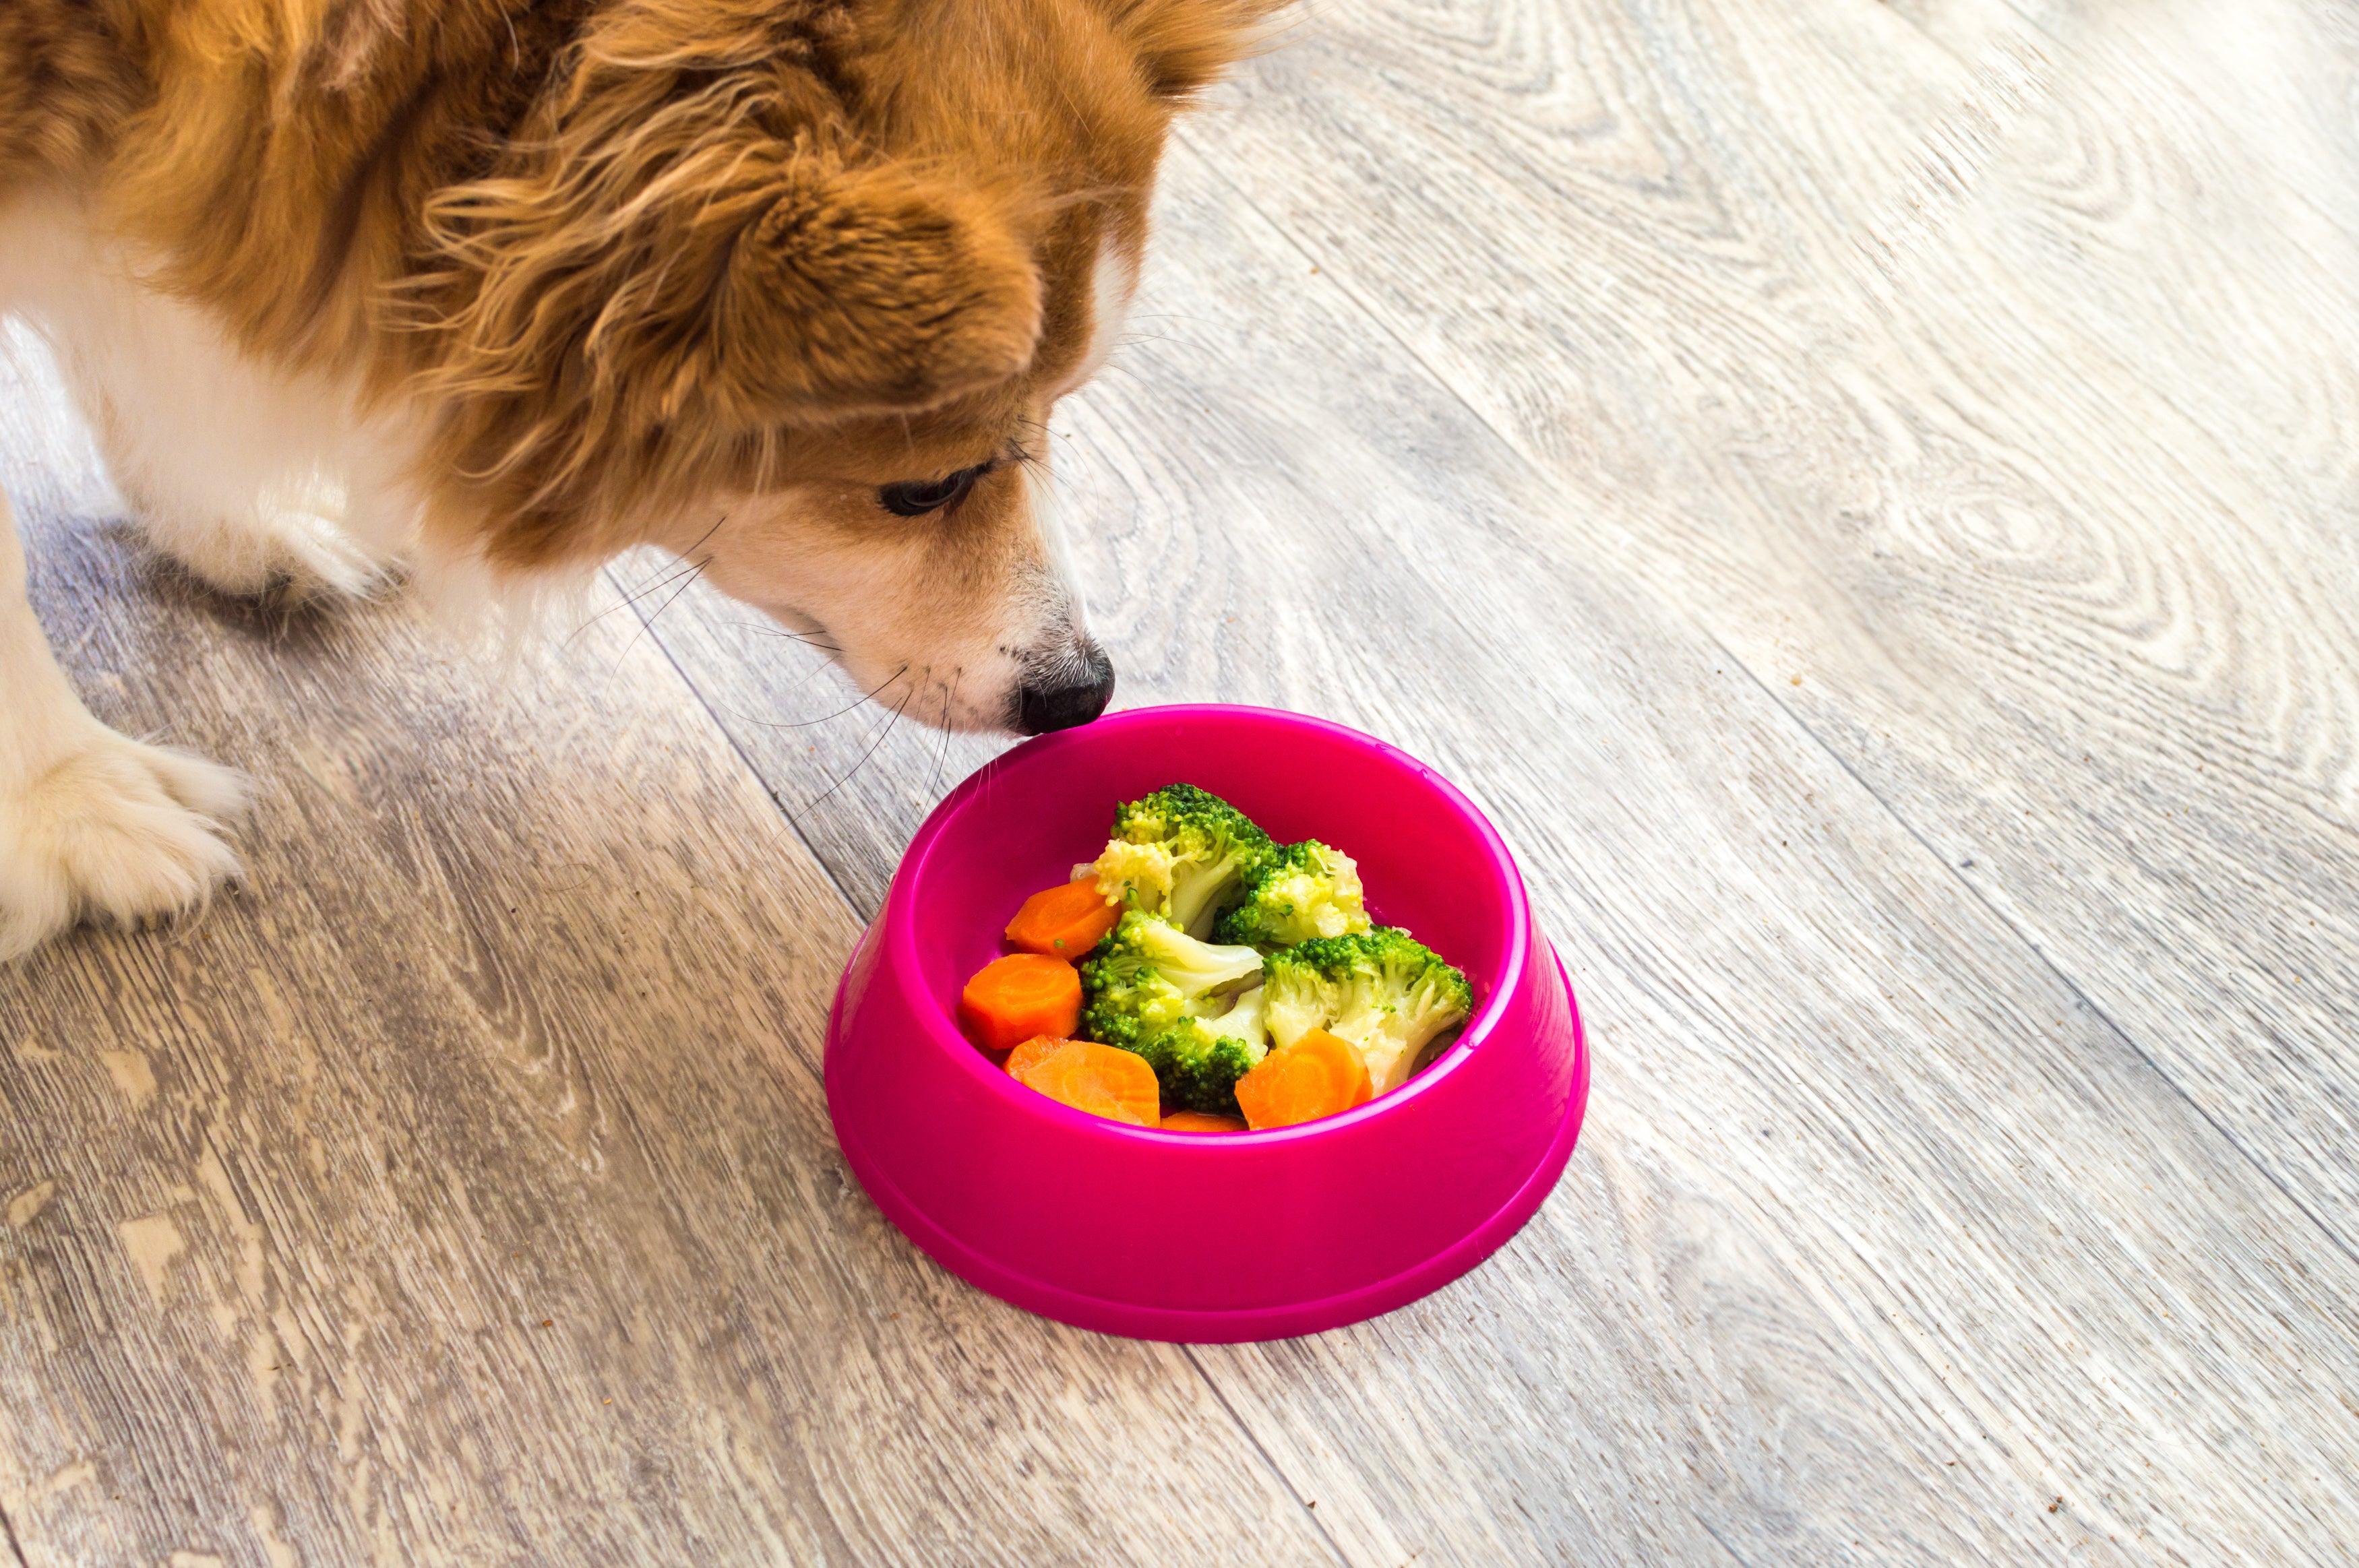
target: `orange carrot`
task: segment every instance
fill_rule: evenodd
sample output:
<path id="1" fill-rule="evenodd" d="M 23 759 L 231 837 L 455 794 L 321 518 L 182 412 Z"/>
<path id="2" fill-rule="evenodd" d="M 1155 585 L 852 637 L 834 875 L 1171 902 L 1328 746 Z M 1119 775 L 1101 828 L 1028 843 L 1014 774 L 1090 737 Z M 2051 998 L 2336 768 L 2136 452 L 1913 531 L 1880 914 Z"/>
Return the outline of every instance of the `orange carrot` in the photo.
<path id="1" fill-rule="evenodd" d="M 1160 1123 L 1160 1130 L 1196 1133 L 1216 1133 L 1241 1132 L 1248 1130 L 1245 1122 L 1240 1119 L 1212 1113 L 1190 1110 L 1174 1111 L 1164 1117 Z"/>
<path id="2" fill-rule="evenodd" d="M 1014 946 L 1027 952 L 1075 959 L 1088 953 L 1119 920 L 1121 909 L 1103 899 L 1093 876 L 1036 893 L 1027 900 L 1005 931 L 1006 939 Z"/>
<path id="3" fill-rule="evenodd" d="M 1020 1076 L 1024 1070 L 1037 1065 L 1069 1044 L 1069 1040 L 1056 1036 L 1039 1035 L 1027 1040 L 1013 1048 L 1004 1064 L 1005 1069 L 1012 1075 Z"/>
<path id="4" fill-rule="evenodd" d="M 1003 1051 L 1038 1035 L 1070 1037 L 1078 1026 L 1082 998 L 1079 976 L 1071 965 L 1060 958 L 1034 954 L 1015 954 L 990 962 L 969 980 L 962 994 L 960 1011 L 962 1022 L 985 1050 Z"/>
<path id="5" fill-rule="evenodd" d="M 1236 1082 L 1235 1093 L 1250 1128 L 1256 1130 L 1298 1124 L 1333 1115 L 1365 1102 L 1371 1098 L 1372 1084 L 1364 1060 L 1356 1047 L 1324 1031 L 1313 1029 L 1285 1048 L 1274 1050 Z"/>
<path id="6" fill-rule="evenodd" d="M 1151 1128 L 1158 1124 L 1158 1087 L 1155 1074 L 1145 1059 L 1130 1052 L 1088 1041 L 1065 1041 L 1055 1050 L 1037 1054 L 1019 1069 L 1011 1055 L 1010 1071 L 1020 1082 L 1064 1104 L 1098 1116 Z M 1017 1054 L 1030 1054 L 1034 1043 L 1027 1043 Z"/>

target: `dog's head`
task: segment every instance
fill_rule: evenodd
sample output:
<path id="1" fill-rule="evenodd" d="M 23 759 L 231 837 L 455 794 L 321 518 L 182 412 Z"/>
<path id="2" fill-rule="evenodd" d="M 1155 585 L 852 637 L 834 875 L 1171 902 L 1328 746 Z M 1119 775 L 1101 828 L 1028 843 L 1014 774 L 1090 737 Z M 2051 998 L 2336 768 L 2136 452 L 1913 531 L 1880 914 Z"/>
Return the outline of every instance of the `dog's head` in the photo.
<path id="1" fill-rule="evenodd" d="M 531 571 L 601 559 L 638 542 L 662 543 L 700 565 L 711 581 L 810 636 L 882 701 L 946 728 L 1045 730 L 1093 719 L 1112 693 L 1112 667 L 1087 632 L 1045 482 L 1049 407 L 1089 376 L 1110 344 L 1137 274 L 1154 174 L 1172 114 L 1236 54 L 1266 0 L 622 0 L 592 13 L 531 124 L 487 176 L 449 188 L 429 204 L 440 260 L 411 283 L 436 421 L 429 527 L 459 528 L 495 568 Z"/>

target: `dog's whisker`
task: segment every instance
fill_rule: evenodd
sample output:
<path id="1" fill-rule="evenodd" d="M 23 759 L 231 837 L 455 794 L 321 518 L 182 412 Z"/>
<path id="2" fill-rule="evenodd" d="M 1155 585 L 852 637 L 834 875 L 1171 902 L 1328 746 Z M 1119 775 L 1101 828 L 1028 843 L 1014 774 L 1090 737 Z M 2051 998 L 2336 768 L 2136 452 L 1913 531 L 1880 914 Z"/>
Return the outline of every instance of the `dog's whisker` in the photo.
<path id="1" fill-rule="evenodd" d="M 625 602 L 631 603 L 658 589 L 667 583 L 676 580 L 679 569 L 700 568 L 701 563 L 695 561 L 696 554 L 726 520 L 725 514 L 687 548 L 675 556 L 670 562 L 658 568 L 655 579 L 628 591 Z"/>
<path id="2" fill-rule="evenodd" d="M 809 685 L 823 672 L 840 667 L 836 658 L 831 656 L 822 658 L 810 665 L 801 676 L 786 689 L 782 696 L 798 693 Z M 747 720 L 766 727 L 777 727 L 773 721 Z M 832 655 L 842 651 L 826 646 L 823 650 Z M 805 644 L 815 647 L 822 647 L 819 644 Z"/>
<path id="3" fill-rule="evenodd" d="M 798 830 L 805 816 L 821 803 L 864 765 L 901 715 L 897 708 L 889 715 L 875 737 L 852 768 L 798 812 L 785 812 L 783 801 L 778 803 L 785 817 L 784 825 L 769 842 L 773 845 L 788 832 Z M 862 697 L 857 703 L 827 717 L 836 718 L 852 711 L 907 673 L 909 666 L 905 663 L 892 676 Z M 783 724 L 747 719 L 744 721 L 769 728 L 802 728 L 826 719 Z M 905 697 L 901 706 L 905 708 L 910 697 Z M 914 696 L 917 687 L 913 685 L 910 695 Z"/>
<path id="4" fill-rule="evenodd" d="M 621 664 L 634 649 L 638 640 L 649 633 L 658 618 L 701 577 L 705 568 L 711 564 L 712 557 L 706 557 L 687 578 L 653 612 L 643 619 L 640 627 L 617 657 L 614 668 L 619 671 Z"/>
<path id="5" fill-rule="evenodd" d="M 801 813 L 788 817 L 789 825 L 798 825 L 801 819 L 836 792 L 867 762 L 899 719 L 918 688 L 913 684 L 901 703 L 893 709 L 875 738 L 852 766 L 820 795 L 806 805 Z"/>
<path id="6" fill-rule="evenodd" d="M 951 740 L 951 717 L 955 697 L 956 682 L 962 674 L 962 665 L 954 670 L 952 682 L 942 685 L 942 700 L 940 716 L 938 724 L 941 734 L 936 760 L 928 776 L 921 799 L 929 802 L 935 799 L 935 789 L 946 761 Z"/>
<path id="7" fill-rule="evenodd" d="M 747 627 L 757 636 L 795 642 L 803 646 L 830 654 L 841 654 L 843 651 L 838 644 L 820 641 L 813 637 L 784 631 L 774 631 L 755 627 Z"/>
<path id="8" fill-rule="evenodd" d="M 843 651 L 835 643 L 821 641 L 817 633 L 804 633 L 773 623 L 731 622 L 723 623 L 734 628 L 745 630 L 759 635 L 796 641 L 809 646 L 832 654 L 839 654 Z"/>
<path id="9" fill-rule="evenodd" d="M 597 622 L 616 611 L 635 605 L 642 599 L 678 579 L 679 573 L 690 568 L 681 563 L 676 562 L 666 568 L 660 579 L 640 588 L 627 589 L 620 583 L 614 584 L 623 596 L 618 601 L 593 614 L 584 621 L 568 635 L 561 645 L 570 648 L 580 636 Z"/>
<path id="10" fill-rule="evenodd" d="M 800 679 L 788 688 L 789 692 L 798 692 L 809 685 L 822 672 L 838 667 L 833 658 L 823 658 L 810 666 Z"/>
<path id="11" fill-rule="evenodd" d="M 636 589 L 626 590 L 620 602 L 592 615 L 569 634 L 562 645 L 570 647 L 575 639 L 599 620 L 617 610 L 636 604 L 642 598 L 678 579 L 678 572 L 728 519 L 724 512 L 711 528 L 669 564 L 659 570 L 659 579 Z M 703 562 L 694 564 L 692 571 L 701 572 L 712 557 L 707 556 Z M 623 585 L 616 583 L 617 590 L 623 590 Z"/>
<path id="12" fill-rule="evenodd" d="M 832 721 L 855 710 L 906 674 L 909 666 L 905 664 L 890 676 L 847 706 L 832 713 L 811 720 L 766 723 L 763 727 L 790 729 L 806 728 Z"/>
<path id="13" fill-rule="evenodd" d="M 1099 373 L 1115 373 L 1132 378 L 1151 390 L 1159 393 L 1168 390 L 1148 377 L 1144 371 L 1130 362 L 1118 348 L 1101 367 Z"/>

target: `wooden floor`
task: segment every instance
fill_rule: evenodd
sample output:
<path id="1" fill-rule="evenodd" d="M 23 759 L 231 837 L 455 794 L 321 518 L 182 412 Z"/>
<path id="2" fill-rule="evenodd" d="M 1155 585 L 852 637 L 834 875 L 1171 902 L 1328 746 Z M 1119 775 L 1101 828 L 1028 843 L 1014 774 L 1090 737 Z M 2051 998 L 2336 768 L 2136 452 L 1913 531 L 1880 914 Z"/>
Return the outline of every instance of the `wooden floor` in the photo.
<path id="1" fill-rule="evenodd" d="M 15 1564 L 1199 1563 L 2346 1563 L 2359 1557 L 2359 8 L 2280 0 L 1320 0 L 1174 146 L 1136 340 L 1062 416 L 1055 460 L 1125 703 L 1225 697 L 1323 713 L 1398 741 L 1467 786 L 1515 845 L 1587 1009 L 1596 1058 L 1590 1121 L 1560 1190 L 1502 1254 L 1438 1296 L 1356 1329 L 1263 1346 L 1184 1348 L 1095 1337 L 1013 1311 L 932 1267 L 861 1195 L 831 1139 L 817 1070 L 832 977 L 926 806 L 994 748 L 889 725 L 749 613 L 693 589 L 593 619 L 524 681 L 457 659 L 400 604 L 292 622 L 193 595 L 142 560 L 36 361 L 0 396 L 0 469 L 33 538 L 36 601 L 81 689 L 109 720 L 201 749 L 264 780 L 245 889 L 190 929 L 74 937 L 0 979 L 0 1509 Z M 663 569 L 624 562 L 610 603 Z"/>

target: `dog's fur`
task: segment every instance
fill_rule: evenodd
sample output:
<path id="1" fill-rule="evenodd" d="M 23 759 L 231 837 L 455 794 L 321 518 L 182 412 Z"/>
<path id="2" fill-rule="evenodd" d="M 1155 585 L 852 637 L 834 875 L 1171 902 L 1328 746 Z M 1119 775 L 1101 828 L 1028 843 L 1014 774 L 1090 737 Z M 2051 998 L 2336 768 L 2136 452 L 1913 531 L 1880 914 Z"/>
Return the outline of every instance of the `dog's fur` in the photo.
<path id="1" fill-rule="evenodd" d="M 1103 669 L 1060 560 L 1038 473 L 1049 406 L 1094 370 L 1136 276 L 1154 172 L 1172 113 L 1237 55 L 1264 0 L 9 0 L 0 6 L 0 306 L 48 337 L 123 493 L 156 545 L 221 589 L 364 593 L 397 567 L 443 589 L 472 583 L 510 600 L 646 543 L 690 556 L 720 588 L 831 643 L 861 689 L 947 728 L 1010 728 L 1025 689 Z M 0 957 L 91 914 L 128 921 L 196 903 L 235 866 L 216 829 L 239 803 L 238 780 L 209 763 L 114 736 L 90 717 L 56 667 L 27 608 L 17 534 L 0 498 Z M 880 505 L 879 488 L 985 468 L 954 505 L 908 518 Z"/>

